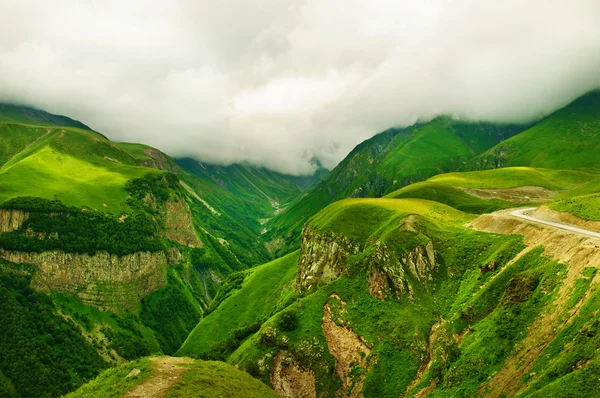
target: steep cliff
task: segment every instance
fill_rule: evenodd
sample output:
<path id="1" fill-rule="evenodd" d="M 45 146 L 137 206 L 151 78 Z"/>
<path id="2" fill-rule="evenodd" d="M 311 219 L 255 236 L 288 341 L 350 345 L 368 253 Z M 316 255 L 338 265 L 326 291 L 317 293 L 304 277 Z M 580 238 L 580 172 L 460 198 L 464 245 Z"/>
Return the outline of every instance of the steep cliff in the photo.
<path id="1" fill-rule="evenodd" d="M 303 292 L 315 287 L 320 283 L 328 283 L 336 279 L 344 272 L 348 255 L 358 253 L 360 249 L 359 244 L 340 234 L 332 233 L 321 233 L 307 225 L 303 230 L 302 239 L 302 247 L 298 265 L 297 280 L 297 287 L 298 291 Z"/>
<path id="2" fill-rule="evenodd" d="M 101 252 L 91 255 L 87 254 L 67 253 L 60 251 L 33 253 L 0 250 L 0 257 L 14 263 L 19 263 L 31 264 L 39 270 L 32 281 L 32 285 L 35 289 L 45 291 L 52 290 L 79 298 L 84 304 L 92 306 L 104 311 L 109 311 L 117 313 L 136 310 L 139 306 L 141 299 L 148 294 L 160 288 L 166 284 L 167 257 L 164 252 L 143 252 L 122 256 Z"/>
<path id="3" fill-rule="evenodd" d="M 27 219 L 29 217 L 29 213 L 24 211 L 12 209 L 0 209 L 0 234 L 14 231 L 20 229 L 22 225 Z"/>
<path id="4" fill-rule="evenodd" d="M 430 239 L 425 243 L 410 248 L 392 249 L 384 242 L 378 239 L 370 240 L 364 245 L 341 234 L 332 232 L 321 233 L 316 229 L 306 225 L 303 231 L 302 243 L 296 281 L 297 290 L 302 293 L 331 282 L 347 271 L 349 256 L 363 254 L 361 261 L 368 271 L 369 289 L 371 295 L 380 299 L 384 299 L 392 293 L 397 297 L 407 293 L 413 299 L 414 291 L 413 283 L 417 283 L 426 288 L 431 285 L 433 273 L 437 265 L 433 243 Z"/>

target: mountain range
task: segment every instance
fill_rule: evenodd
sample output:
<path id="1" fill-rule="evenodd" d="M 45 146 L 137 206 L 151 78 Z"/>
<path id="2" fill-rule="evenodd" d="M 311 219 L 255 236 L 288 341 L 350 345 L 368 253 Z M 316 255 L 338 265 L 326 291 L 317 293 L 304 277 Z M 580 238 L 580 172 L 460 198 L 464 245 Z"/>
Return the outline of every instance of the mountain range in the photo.
<path id="1" fill-rule="evenodd" d="M 461 120 L 445 115 L 404 128 L 390 128 L 357 145 L 332 171 L 314 161 L 315 174 L 299 177 L 248 164 L 216 165 L 189 158 L 175 158 L 144 144 L 114 142 L 79 121 L 23 106 L 0 104 L 0 320 L 0 397 L 121 396 L 136 389 L 152 392 L 158 376 L 172 379 L 163 394 L 195 397 L 206 384 L 224 396 L 346 397 L 599 396 L 600 390 L 596 377 L 600 368 L 598 321 L 600 273 L 600 175 L 600 91 L 593 91 L 539 120 L 522 125 Z"/>

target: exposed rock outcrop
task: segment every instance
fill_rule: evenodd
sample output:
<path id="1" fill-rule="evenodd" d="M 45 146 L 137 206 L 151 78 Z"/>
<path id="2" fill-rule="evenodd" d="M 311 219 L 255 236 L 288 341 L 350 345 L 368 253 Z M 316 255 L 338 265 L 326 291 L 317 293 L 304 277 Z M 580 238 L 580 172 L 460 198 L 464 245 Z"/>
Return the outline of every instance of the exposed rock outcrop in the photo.
<path id="1" fill-rule="evenodd" d="M 316 389 L 315 376 L 312 370 L 305 370 L 298 365 L 291 354 L 286 351 L 280 351 L 274 359 L 271 369 L 271 383 L 275 391 L 282 396 L 292 398 L 316 398 Z"/>
<path id="2" fill-rule="evenodd" d="M 346 304 L 337 294 L 332 294 L 324 306 L 322 326 L 327 343 L 329 351 L 336 360 L 336 373 L 343 383 L 343 389 L 337 392 L 339 396 L 351 398 L 363 396 L 362 391 L 365 377 L 373 362 L 370 356 L 371 349 L 364 340 L 359 336 L 347 325 L 341 320 L 336 318 L 334 312 L 333 307 L 337 307 L 340 312 L 344 313 Z"/>
<path id="3" fill-rule="evenodd" d="M 0 209 L 0 234 L 14 231 L 20 229 L 22 225 L 29 217 L 29 213 L 20 210 L 10 209 Z"/>
<path id="4" fill-rule="evenodd" d="M 145 148 L 144 153 L 150 158 L 143 158 L 138 161 L 139 165 L 144 167 L 157 169 L 159 170 L 163 170 L 174 173 L 178 173 L 179 169 L 177 165 L 173 162 L 164 154 L 158 150 L 154 148 Z"/>
<path id="5" fill-rule="evenodd" d="M 169 201 L 165 204 L 164 217 L 165 226 L 168 230 L 164 233 L 167 238 L 183 245 L 195 248 L 202 247 L 203 245 L 196 235 L 193 223 L 193 218 L 188 204 L 182 200 L 178 200 L 176 201 Z"/>
<path id="6" fill-rule="evenodd" d="M 412 299 L 414 290 L 410 280 L 416 280 L 426 287 L 433 281 L 432 275 L 437 265 L 435 253 L 432 242 L 430 241 L 425 245 L 418 246 L 403 253 L 399 259 L 388 249 L 387 245 L 380 242 L 376 242 L 374 252 L 369 262 L 369 292 L 372 296 L 382 300 L 388 297 L 393 292 L 398 297 L 404 294 L 408 293 Z M 410 278 L 406 277 L 410 274 Z"/>
<path id="7" fill-rule="evenodd" d="M 358 254 L 360 248 L 359 244 L 342 235 L 331 232 L 323 234 L 307 226 L 304 229 L 302 235 L 302 243 L 297 275 L 297 289 L 301 292 L 306 291 L 320 283 L 328 283 L 338 278 L 345 269 L 347 256 L 351 254 Z"/>
<path id="8" fill-rule="evenodd" d="M 106 252 L 99 252 L 93 255 L 70 253 L 65 253 L 61 251 L 54 251 L 39 253 L 31 253 L 0 250 L 0 257 L 15 263 L 24 263 L 31 264 L 39 270 L 32 280 L 32 286 L 39 290 L 52 290 L 79 298 L 84 303 L 104 311 L 121 312 L 128 310 L 134 310 L 140 303 L 141 298 L 154 291 L 166 285 L 167 257 L 164 252 L 141 252 L 123 256 L 112 255 Z"/>
<path id="9" fill-rule="evenodd" d="M 382 300 L 388 297 L 392 292 L 398 297 L 404 294 L 413 295 L 413 287 L 411 283 L 417 282 L 424 286 L 428 287 L 433 279 L 432 275 L 437 265 L 435 251 L 431 241 L 398 254 L 393 251 L 384 243 L 379 240 L 368 244 L 367 250 L 373 250 L 367 264 L 369 283 L 369 291 L 372 296 Z M 361 245 L 340 234 L 332 233 L 321 233 L 309 227 L 304 228 L 297 277 L 297 289 L 301 292 L 307 291 L 321 283 L 328 283 L 338 278 L 346 269 L 348 255 L 357 254 L 361 251 Z"/>

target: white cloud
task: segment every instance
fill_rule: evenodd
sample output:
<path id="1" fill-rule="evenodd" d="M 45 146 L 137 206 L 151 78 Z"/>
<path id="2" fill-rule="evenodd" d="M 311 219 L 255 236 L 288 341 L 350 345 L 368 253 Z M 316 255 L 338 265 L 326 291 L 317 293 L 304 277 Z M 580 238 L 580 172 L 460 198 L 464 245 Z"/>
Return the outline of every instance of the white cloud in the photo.
<path id="1" fill-rule="evenodd" d="M 291 173 L 308 172 L 310 159 L 316 156 L 331 168 L 359 142 L 390 126 L 402 126 L 443 113 L 454 113 L 462 117 L 500 121 L 522 121 L 545 114 L 600 84 L 600 3 L 596 0 L 559 0 L 503 1 L 460 0 L 448 1 L 269 0 L 204 2 L 182 1 L 25 0 L 0 3 L 0 14 L 12 16 L 0 24 L 0 100 L 24 103 L 77 118 L 116 140 L 146 142 L 174 155 L 192 155 L 206 161 L 222 163 L 248 161 Z"/>

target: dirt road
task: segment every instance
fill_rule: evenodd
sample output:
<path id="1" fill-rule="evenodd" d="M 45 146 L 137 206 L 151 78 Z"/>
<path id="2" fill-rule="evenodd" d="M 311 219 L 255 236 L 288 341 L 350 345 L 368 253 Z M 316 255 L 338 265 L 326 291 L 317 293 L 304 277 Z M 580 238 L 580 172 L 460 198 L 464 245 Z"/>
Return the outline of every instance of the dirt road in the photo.
<path id="1" fill-rule="evenodd" d="M 550 226 L 583 235 L 596 238 L 600 238 L 600 233 L 593 231 L 565 224 L 549 221 L 543 220 L 529 215 L 537 208 L 533 207 L 529 208 L 522 208 L 510 211 L 510 215 L 523 219 L 536 223 Z"/>

